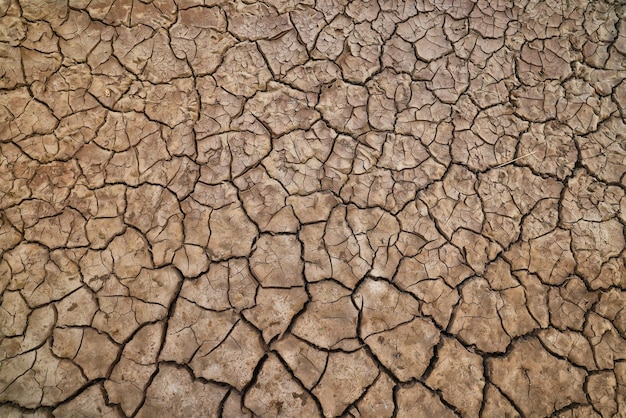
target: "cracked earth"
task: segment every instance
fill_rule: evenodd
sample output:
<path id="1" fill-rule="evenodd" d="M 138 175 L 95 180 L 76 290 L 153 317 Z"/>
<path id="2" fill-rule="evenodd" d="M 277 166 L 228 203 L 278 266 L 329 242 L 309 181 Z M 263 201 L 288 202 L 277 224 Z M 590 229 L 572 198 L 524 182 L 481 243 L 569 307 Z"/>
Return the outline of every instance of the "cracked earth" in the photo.
<path id="1" fill-rule="evenodd" d="M 626 7 L 618 1 L 356 0 L 154 0 L 0 0 L 0 416 L 5 417 L 456 417 L 626 417 Z"/>

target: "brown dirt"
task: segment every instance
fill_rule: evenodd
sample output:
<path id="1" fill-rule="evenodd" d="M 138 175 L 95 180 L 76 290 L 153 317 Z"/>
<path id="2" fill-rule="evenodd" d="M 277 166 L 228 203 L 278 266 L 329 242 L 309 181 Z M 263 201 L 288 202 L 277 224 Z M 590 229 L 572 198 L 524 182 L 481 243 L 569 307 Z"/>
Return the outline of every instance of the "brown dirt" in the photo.
<path id="1" fill-rule="evenodd" d="M 276 417 L 543 417 L 626 417 L 626 7 L 621 1 L 465 0 L 245 0 L 0 0 L 0 417 Z"/>

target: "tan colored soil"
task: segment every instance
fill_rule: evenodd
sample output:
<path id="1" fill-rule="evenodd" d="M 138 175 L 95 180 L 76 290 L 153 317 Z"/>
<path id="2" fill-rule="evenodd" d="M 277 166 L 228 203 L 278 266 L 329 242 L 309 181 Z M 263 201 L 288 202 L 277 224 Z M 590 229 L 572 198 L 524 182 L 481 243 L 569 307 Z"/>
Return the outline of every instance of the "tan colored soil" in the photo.
<path id="1" fill-rule="evenodd" d="M 619 0 L 0 0 L 0 417 L 545 417 L 626 417 L 626 5 Z"/>

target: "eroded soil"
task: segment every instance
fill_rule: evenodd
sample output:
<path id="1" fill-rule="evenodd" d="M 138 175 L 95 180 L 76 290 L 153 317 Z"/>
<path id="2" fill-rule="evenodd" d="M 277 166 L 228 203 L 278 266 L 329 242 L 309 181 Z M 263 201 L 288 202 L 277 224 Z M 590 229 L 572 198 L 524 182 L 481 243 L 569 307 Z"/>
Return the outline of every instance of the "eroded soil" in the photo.
<path id="1" fill-rule="evenodd" d="M 619 1 L 311 0 L 226 1 L 222 0 L 0 0 L 0 417 L 240 417 L 245 416 L 462 417 L 622 417 L 626 416 L 626 195 L 626 8 Z"/>

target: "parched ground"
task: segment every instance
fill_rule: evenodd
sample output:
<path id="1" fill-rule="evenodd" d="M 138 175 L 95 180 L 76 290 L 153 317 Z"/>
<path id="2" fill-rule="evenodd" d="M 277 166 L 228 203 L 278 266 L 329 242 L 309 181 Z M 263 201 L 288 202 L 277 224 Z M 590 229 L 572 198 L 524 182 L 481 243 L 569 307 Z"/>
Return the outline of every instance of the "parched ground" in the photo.
<path id="1" fill-rule="evenodd" d="M 626 6 L 621 1 L 549 0 L 303 0 L 0 0 L 0 417 L 8 417 L 519 417 L 626 417 Z"/>

